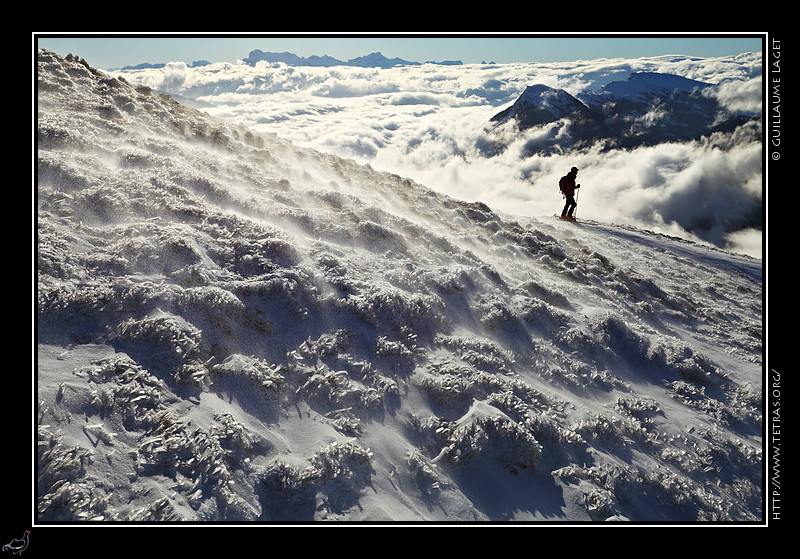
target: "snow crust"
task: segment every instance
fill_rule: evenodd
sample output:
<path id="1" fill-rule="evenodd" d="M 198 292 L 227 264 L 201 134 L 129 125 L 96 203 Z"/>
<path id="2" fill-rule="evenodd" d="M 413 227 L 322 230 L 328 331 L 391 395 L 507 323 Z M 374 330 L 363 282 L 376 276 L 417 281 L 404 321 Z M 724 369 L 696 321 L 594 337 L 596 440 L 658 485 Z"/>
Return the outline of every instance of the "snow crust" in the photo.
<path id="1" fill-rule="evenodd" d="M 164 96 L 98 72 L 81 59 L 38 51 L 36 282 L 36 521 L 161 523 L 170 521 L 411 523 L 651 521 L 685 523 L 763 520 L 762 261 L 641 229 L 597 222 L 564 223 L 545 214 L 531 219 L 498 213 L 482 202 L 460 202 L 416 182 L 215 119 Z"/>

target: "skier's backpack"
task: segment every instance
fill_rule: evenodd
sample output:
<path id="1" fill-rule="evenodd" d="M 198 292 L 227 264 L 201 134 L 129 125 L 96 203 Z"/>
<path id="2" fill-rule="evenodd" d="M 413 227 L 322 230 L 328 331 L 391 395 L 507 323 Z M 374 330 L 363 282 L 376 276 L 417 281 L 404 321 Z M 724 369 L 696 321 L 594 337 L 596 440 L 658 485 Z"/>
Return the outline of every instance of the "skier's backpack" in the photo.
<path id="1" fill-rule="evenodd" d="M 565 188 L 564 185 L 566 177 L 566 175 L 559 180 L 559 189 L 562 194 L 566 193 L 565 192 Z"/>

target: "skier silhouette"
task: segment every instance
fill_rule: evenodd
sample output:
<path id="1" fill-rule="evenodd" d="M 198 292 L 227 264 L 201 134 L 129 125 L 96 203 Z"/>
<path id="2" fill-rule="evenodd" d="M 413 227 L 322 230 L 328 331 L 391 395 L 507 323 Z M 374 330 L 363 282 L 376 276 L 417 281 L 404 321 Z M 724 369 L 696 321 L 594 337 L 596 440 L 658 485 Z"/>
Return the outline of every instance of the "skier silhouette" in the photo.
<path id="1" fill-rule="evenodd" d="M 577 205 L 574 197 L 576 189 L 580 188 L 580 184 L 576 184 L 575 181 L 578 171 L 577 167 L 572 167 L 569 173 L 560 179 L 559 183 L 560 189 L 566 198 L 566 203 L 561 214 L 561 219 L 574 220 L 573 213 Z"/>

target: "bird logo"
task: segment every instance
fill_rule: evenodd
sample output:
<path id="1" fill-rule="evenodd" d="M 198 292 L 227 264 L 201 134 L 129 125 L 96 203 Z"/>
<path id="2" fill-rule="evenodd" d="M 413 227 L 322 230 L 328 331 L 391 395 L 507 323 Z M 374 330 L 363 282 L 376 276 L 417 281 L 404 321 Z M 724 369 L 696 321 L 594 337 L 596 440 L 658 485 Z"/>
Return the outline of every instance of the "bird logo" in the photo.
<path id="1" fill-rule="evenodd" d="M 27 547 L 29 542 L 29 537 L 30 531 L 26 530 L 22 538 L 16 538 L 11 541 L 3 546 L 3 551 L 10 551 L 14 554 L 20 555 Z"/>

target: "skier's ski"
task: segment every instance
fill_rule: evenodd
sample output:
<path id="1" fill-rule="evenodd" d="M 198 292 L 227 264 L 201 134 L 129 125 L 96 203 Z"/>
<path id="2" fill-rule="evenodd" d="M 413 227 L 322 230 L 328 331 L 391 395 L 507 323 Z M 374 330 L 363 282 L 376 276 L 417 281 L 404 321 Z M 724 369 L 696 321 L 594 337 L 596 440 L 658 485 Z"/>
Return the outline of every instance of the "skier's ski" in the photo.
<path id="1" fill-rule="evenodd" d="M 573 217 L 562 216 L 558 215 L 553 215 L 558 219 L 563 221 L 576 222 L 577 222 L 577 219 Z"/>

